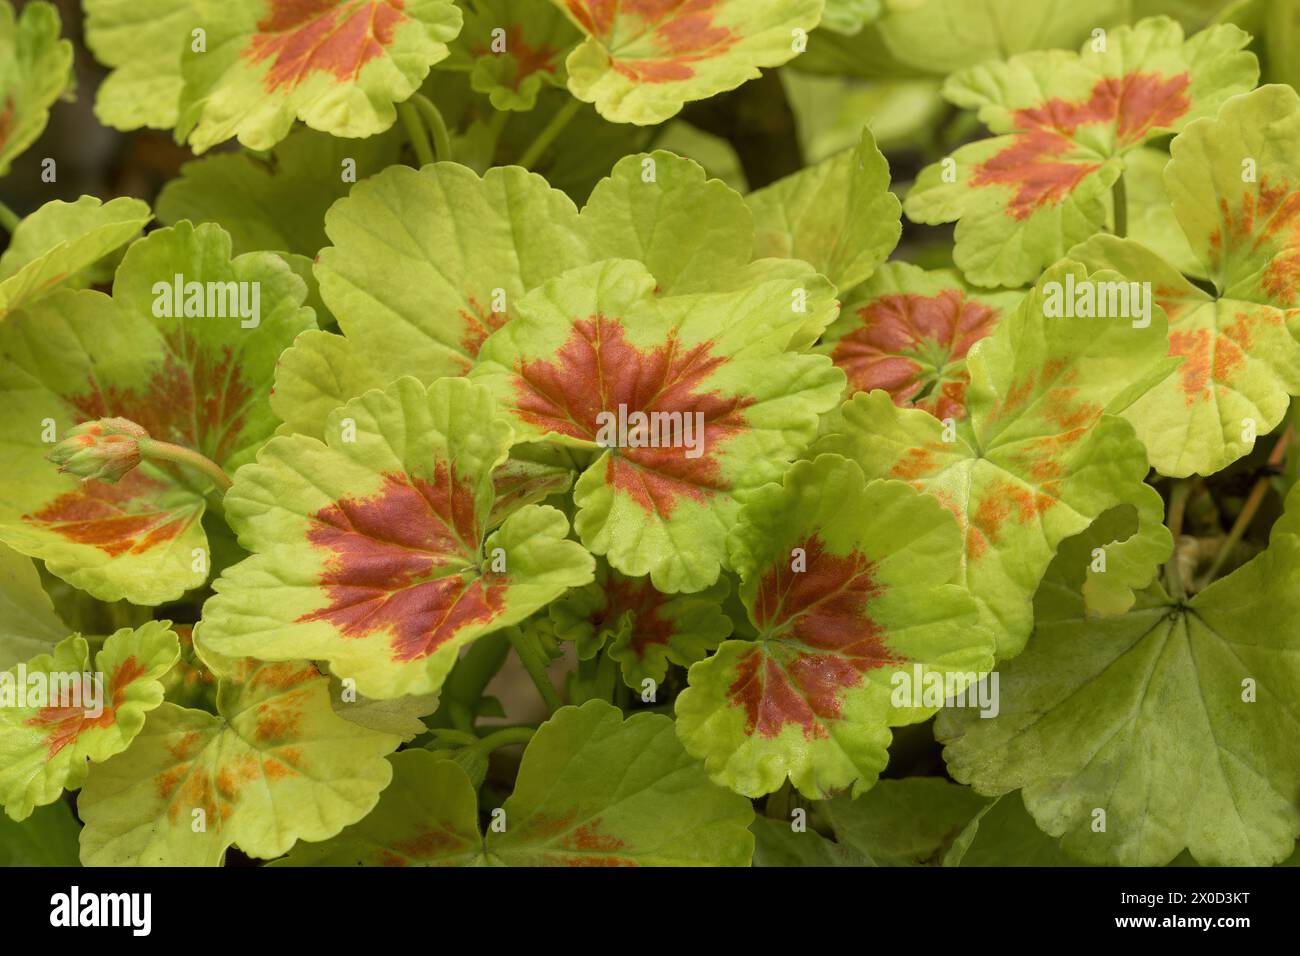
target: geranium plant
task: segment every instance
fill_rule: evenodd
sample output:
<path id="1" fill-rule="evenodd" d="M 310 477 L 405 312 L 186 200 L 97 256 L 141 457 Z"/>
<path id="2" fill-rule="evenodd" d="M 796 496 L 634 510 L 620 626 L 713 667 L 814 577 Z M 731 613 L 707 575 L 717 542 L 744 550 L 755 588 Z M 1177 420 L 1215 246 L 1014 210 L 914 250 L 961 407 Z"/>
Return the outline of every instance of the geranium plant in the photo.
<path id="1" fill-rule="evenodd" d="M 1300 502 L 1292 437 L 1300 388 L 1300 102 L 1269 3 L 988 0 L 84 0 L 80 32 L 100 71 L 73 88 L 74 29 L 47 2 L 0 3 L 0 189 L 7 242 L 0 273 L 0 862 L 99 866 L 350 865 L 661 866 L 1274 865 L 1295 857 L 1300 825 Z M 50 121 L 78 100 L 87 127 L 151 162 L 156 182 L 102 178 L 98 196 L 65 193 L 68 158 Z"/>

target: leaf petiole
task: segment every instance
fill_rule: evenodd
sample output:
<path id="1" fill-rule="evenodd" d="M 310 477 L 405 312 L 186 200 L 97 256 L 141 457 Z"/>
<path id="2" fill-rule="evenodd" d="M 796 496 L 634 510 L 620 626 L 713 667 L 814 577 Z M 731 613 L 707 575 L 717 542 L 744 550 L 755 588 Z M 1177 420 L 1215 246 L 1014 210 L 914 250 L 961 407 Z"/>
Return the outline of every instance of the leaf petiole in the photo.
<path id="1" fill-rule="evenodd" d="M 157 461 L 167 461 L 191 467 L 199 471 L 213 483 L 222 495 L 233 485 L 230 477 L 214 462 L 197 452 L 182 446 L 149 438 L 141 438 L 138 443 L 141 459 Z"/>
<path id="2" fill-rule="evenodd" d="M 1116 180 L 1112 188 L 1114 220 L 1114 235 L 1120 238 L 1125 238 L 1127 234 L 1127 200 L 1125 180 L 1122 172 Z"/>
<path id="3" fill-rule="evenodd" d="M 512 627 L 507 629 L 508 638 L 525 669 L 536 686 L 550 714 L 562 707 L 562 702 L 547 672 L 544 653 L 535 637 L 525 633 L 520 627 Z"/>
<path id="4" fill-rule="evenodd" d="M 22 219 L 15 212 L 2 202 L 0 202 L 0 226 L 12 235 Z"/>
<path id="5" fill-rule="evenodd" d="M 518 165 L 526 169 L 532 169 L 545 152 L 577 113 L 583 104 L 580 100 L 571 97 L 566 103 L 551 119 L 527 148 L 518 161 Z"/>
<path id="6" fill-rule="evenodd" d="M 426 126 L 432 135 L 434 150 L 437 161 L 452 161 L 452 151 L 449 133 L 444 119 L 440 111 L 435 104 L 422 94 L 417 93 L 408 101 L 414 104 Z"/>
<path id="7" fill-rule="evenodd" d="M 418 111 L 410 100 L 397 105 L 398 114 L 401 119 L 409 141 L 415 153 L 420 167 L 435 162 L 433 151 L 427 134 Z"/>

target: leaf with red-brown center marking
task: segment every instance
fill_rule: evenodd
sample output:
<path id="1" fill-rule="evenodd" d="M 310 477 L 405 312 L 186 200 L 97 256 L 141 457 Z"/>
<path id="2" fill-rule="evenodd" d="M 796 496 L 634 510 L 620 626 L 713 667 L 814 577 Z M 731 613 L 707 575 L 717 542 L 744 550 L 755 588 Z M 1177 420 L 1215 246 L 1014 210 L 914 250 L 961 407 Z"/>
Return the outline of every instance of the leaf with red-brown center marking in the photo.
<path id="1" fill-rule="evenodd" d="M 278 256 L 262 252 L 231 258 L 229 237 L 216 225 L 182 225 L 156 231 L 130 248 L 116 274 L 112 298 L 95 291 L 59 291 L 7 316 L 0 324 L 0 389 L 7 412 L 0 424 L 0 454 L 9 465 L 0 474 L 0 539 L 21 552 L 45 561 L 50 571 L 101 599 L 157 605 L 203 583 L 212 557 L 200 522 L 211 485 L 199 472 L 177 466 L 143 464 L 115 484 L 79 481 L 44 459 L 55 442 L 74 424 L 110 416 L 131 419 L 157 439 L 196 450 L 231 472 L 248 460 L 277 427 L 267 403 L 276 358 L 297 333 L 314 325 L 313 313 L 302 305 L 307 288 Z M 183 282 L 178 311 L 171 307 L 177 275 Z"/>
<path id="2" fill-rule="evenodd" d="M 55 802 L 65 789 L 76 790 L 85 779 L 90 761 L 101 762 L 126 749 L 145 722 L 146 713 L 163 703 L 164 689 L 160 680 L 180 656 L 177 639 L 167 622 L 151 622 L 135 630 L 123 629 L 110 636 L 93 660 L 86 639 L 75 635 L 60 642 L 53 650 L 0 673 L 0 802 L 15 821 L 25 819 L 35 807 Z"/>
<path id="3" fill-rule="evenodd" d="M 984 293 L 971 290 L 954 271 L 926 271 L 907 263 L 887 263 L 849 297 L 837 321 L 828 328 L 818 350 L 828 354 L 848 377 L 848 395 L 879 389 L 889 392 L 897 406 L 921 408 L 941 419 L 966 417 L 965 394 L 969 379 L 965 358 L 974 344 L 992 332 L 1004 315 L 1010 312 L 1022 297 L 1020 293 Z"/>
<path id="4" fill-rule="evenodd" d="M 714 582 L 726 560 L 724 540 L 746 495 L 773 479 L 814 439 L 818 415 L 834 407 L 844 379 L 825 357 L 793 354 L 785 350 L 808 317 L 793 307 L 790 278 L 775 279 L 738 292 L 655 298 L 655 278 L 637 261 L 611 260 L 572 271 L 532 292 L 520 306 L 520 315 L 486 343 L 471 378 L 490 386 L 523 441 L 549 440 L 602 453 L 578 480 L 575 491 L 577 532 L 590 550 L 606 555 L 611 565 L 631 577 L 647 575 L 661 591 L 698 591 Z"/>
<path id="5" fill-rule="evenodd" d="M 594 657 L 608 644 L 607 654 L 620 664 L 624 682 L 639 692 L 646 678 L 657 684 L 663 681 L 670 663 L 686 667 L 701 659 L 731 633 L 732 623 L 721 608 L 729 590 L 725 578 L 702 592 L 687 594 L 665 594 L 657 590 L 648 578 L 630 578 L 610 568 L 603 561 L 598 563 L 595 583 L 574 591 L 550 606 L 549 613 L 557 638 L 576 641 L 577 656 L 585 661 Z"/>
<path id="6" fill-rule="evenodd" d="M 979 603 L 983 622 L 996 633 L 999 658 L 1018 654 L 1032 629 L 1032 596 L 1060 541 L 1087 528 L 1099 514 L 1126 503 L 1158 523 L 1131 543 L 1122 541 L 1107 573 L 1129 588 L 1146 586 L 1153 568 L 1124 554 L 1127 547 L 1146 553 L 1152 544 L 1169 546 L 1169 535 L 1159 524 L 1159 495 L 1144 482 L 1148 467 L 1145 450 L 1120 412 L 1170 374 L 1177 361 L 1166 358 L 1167 322 L 1156 305 L 1145 328 L 1135 328 L 1133 318 L 1053 318 L 1049 304 L 1071 279 L 1077 288 L 1122 279 L 1116 272 L 1090 272 L 1068 260 L 1047 271 L 1030 295 L 968 354 L 967 416 L 949 429 L 926 411 L 898 408 L 885 390 L 860 393 L 844 404 L 839 431 L 818 442 L 817 449 L 856 459 L 870 478 L 899 478 L 927 492 L 955 513 L 966 541 L 958 579 Z"/>
<path id="7" fill-rule="evenodd" d="M 1300 97 L 1288 86 L 1268 86 L 1227 103 L 1216 118 L 1197 121 L 1174 140 L 1164 182 L 1178 220 L 1217 293 L 1205 292 L 1162 258 L 1135 242 L 1098 236 L 1071 253 L 1091 266 L 1115 269 L 1131 280 L 1151 283 L 1153 295 L 1169 316 L 1169 353 L 1184 358 L 1178 373 L 1134 403 L 1125 413 L 1147 448 L 1153 465 L 1166 475 L 1211 474 L 1250 452 L 1257 436 L 1269 433 L 1284 419 L 1292 396 L 1300 393 L 1300 291 L 1294 280 L 1300 259 L 1300 170 L 1293 159 L 1300 148 Z"/>
<path id="8" fill-rule="evenodd" d="M 469 72 L 471 89 L 488 95 L 494 109 L 524 111 L 533 109 L 542 86 L 563 86 L 567 78 L 564 59 L 583 36 L 555 5 L 534 0 L 472 0 L 466 3 L 464 26 L 451 47 L 451 54 L 440 68 Z"/>
<path id="9" fill-rule="evenodd" d="M 1111 186 L 1124 173 L 1126 155 L 1156 135 L 1179 130 L 1198 117 L 1212 115 L 1227 98 L 1252 88 L 1259 72 L 1253 55 L 1241 51 L 1250 37 L 1233 25 L 1214 26 L 1185 41 L 1181 27 L 1163 16 L 1108 32 L 1104 52 L 1096 52 L 1090 40 L 1078 55 L 1058 50 L 1032 52 L 972 67 L 949 78 L 944 94 L 960 107 L 976 109 L 995 137 L 967 144 L 921 172 L 903 207 L 912 220 L 932 224 L 957 221 L 954 261 L 971 281 L 981 285 L 1024 286 L 1078 242 L 1114 225 Z"/>
<path id="10" fill-rule="evenodd" d="M 0 4 L 0 176 L 6 175 L 14 158 L 35 142 L 46 126 L 49 109 L 70 84 L 73 53 L 71 41 L 60 38 L 60 17 L 54 5 L 46 2 L 26 3 L 16 18 L 11 2 L 4 0 Z"/>
<path id="11" fill-rule="evenodd" d="M 306 660 L 272 664 L 241 659 L 218 684 L 216 715 L 166 702 L 153 711 L 129 748 L 90 772 L 77 807 L 86 825 L 81 837 L 81 860 L 86 866 L 218 866 L 232 843 L 252 857 L 271 858 L 283 854 L 298 840 L 323 841 L 364 817 L 375 805 L 393 773 L 384 757 L 396 748 L 402 738 L 368 729 L 337 716 L 330 703 L 329 680 Z"/>
<path id="12" fill-rule="evenodd" d="M 952 581 L 960 559 L 961 539 L 955 519 L 936 502 L 899 482 L 866 482 L 860 467 L 836 455 L 794 464 L 780 485 L 766 486 L 746 505 L 730 545 L 741 580 L 740 591 L 756 639 L 726 641 L 715 655 L 691 667 L 688 688 L 676 699 L 677 731 L 690 754 L 703 759 L 712 779 L 752 798 L 778 789 L 788 779 L 805 795 L 818 799 L 851 785 L 855 794 L 870 788 L 886 761 L 891 727 L 923 720 L 934 710 L 892 699 L 895 674 L 948 673 L 963 687 L 966 674 L 985 670 L 992 664 L 993 636 L 977 624 L 975 603 Z"/>
<path id="13" fill-rule="evenodd" d="M 642 713 L 627 719 L 606 701 L 593 700 L 580 707 L 563 707 L 540 727 L 524 752 L 514 790 L 501 807 L 506 827 L 480 836 L 476 789 L 460 766 L 421 749 L 393 755 L 394 782 L 369 817 L 322 844 L 301 845 L 280 863 L 292 866 L 443 866 L 466 865 L 523 866 L 748 866 L 754 841 L 746 828 L 754 817 L 749 802 L 710 783 L 698 763 L 683 751 L 668 717 Z"/>
<path id="14" fill-rule="evenodd" d="M 275 438 L 261 451 L 257 463 L 241 469 L 225 499 L 226 516 L 252 557 L 224 571 L 205 607 L 203 643 L 220 654 L 278 660 L 305 658 L 328 661 L 335 676 L 355 679 L 358 692 L 379 700 L 437 691 L 463 645 L 484 634 L 519 622 L 570 588 L 591 581 L 594 561 L 579 544 L 565 539 L 569 522 L 554 508 L 531 504 L 516 509 L 495 531 L 488 525 L 495 500 L 494 469 L 504 462 L 513 437 L 509 425 L 495 413 L 489 392 L 462 379 L 443 379 L 429 387 L 405 377 L 385 390 L 374 390 L 334 411 L 325 429 L 326 442 L 300 435 Z"/>
<path id="15" fill-rule="evenodd" d="M 232 136 L 251 149 L 268 149 L 286 136 L 295 119 L 335 136 L 367 137 L 388 129 L 396 119 L 395 105 L 415 93 L 433 65 L 448 56 L 448 44 L 459 33 L 463 16 L 452 0 L 195 0 L 198 22 L 206 31 L 206 50 L 196 52 L 191 45 L 182 56 L 183 83 L 176 136 L 200 153 Z"/>
<path id="16" fill-rule="evenodd" d="M 570 90 L 578 99 L 595 104 L 600 114 L 612 121 L 647 125 L 662 122 L 677 113 L 687 101 L 703 99 L 734 88 L 759 75 L 759 68 L 781 65 L 797 55 L 796 31 L 810 32 L 819 22 L 824 0 L 553 0 L 588 37 L 566 60 Z"/>

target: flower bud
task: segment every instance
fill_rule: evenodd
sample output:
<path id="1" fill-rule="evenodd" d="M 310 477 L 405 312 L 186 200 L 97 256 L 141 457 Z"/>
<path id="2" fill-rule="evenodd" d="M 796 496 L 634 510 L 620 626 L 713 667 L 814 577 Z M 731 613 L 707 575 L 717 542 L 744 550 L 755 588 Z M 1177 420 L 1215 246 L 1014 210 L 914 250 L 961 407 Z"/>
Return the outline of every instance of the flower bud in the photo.
<path id="1" fill-rule="evenodd" d="M 96 479 L 113 484 L 140 463 L 139 440 L 148 437 L 147 430 L 124 418 L 107 418 L 80 424 L 69 430 L 64 440 L 55 446 L 47 457 L 60 467 L 58 471 L 78 476 L 85 480 Z"/>

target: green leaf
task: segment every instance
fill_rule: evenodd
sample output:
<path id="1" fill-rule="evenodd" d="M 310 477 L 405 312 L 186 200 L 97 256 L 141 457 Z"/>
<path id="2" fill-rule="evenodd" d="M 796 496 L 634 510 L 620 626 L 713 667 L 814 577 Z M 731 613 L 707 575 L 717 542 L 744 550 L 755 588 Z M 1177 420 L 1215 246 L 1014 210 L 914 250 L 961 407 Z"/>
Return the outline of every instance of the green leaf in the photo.
<path id="1" fill-rule="evenodd" d="M 802 794 L 817 800 L 852 784 L 855 795 L 869 789 L 886 762 L 891 727 L 925 720 L 935 708 L 914 705 L 912 695 L 897 695 L 898 674 L 911 681 L 918 674 L 950 675 L 956 688 L 963 688 L 992 665 L 993 636 L 977 625 L 974 601 L 950 582 L 957 570 L 962 545 L 955 520 L 937 502 L 896 481 L 865 484 L 861 469 L 851 462 L 829 455 L 794 464 L 780 485 L 763 487 L 745 507 L 730 546 L 741 580 L 740 593 L 758 638 L 727 641 L 714 656 L 691 667 L 688 688 L 676 699 L 677 729 L 688 751 L 703 760 L 713 780 L 754 798 L 780 788 L 787 776 Z"/>
<path id="2" fill-rule="evenodd" d="M 24 5 L 20 16 L 16 18 L 12 4 L 5 0 L 0 3 L 0 177 L 7 174 L 14 158 L 38 139 L 47 124 L 49 108 L 73 82 L 71 72 L 73 53 L 71 41 L 60 38 L 60 18 L 55 6 L 45 2 L 31 2 Z"/>
<path id="3" fill-rule="evenodd" d="M 336 678 L 331 680 L 331 703 L 336 714 L 346 720 L 377 732 L 394 735 L 408 743 L 416 737 L 426 732 L 427 728 L 421 718 L 434 713 L 440 704 L 438 694 L 404 696 L 388 700 L 375 700 L 358 695 Z"/>
<path id="4" fill-rule="evenodd" d="M 564 62 L 566 55 L 583 37 L 555 6 L 530 0 L 470 0 L 466 5 L 464 26 L 452 48 L 451 56 L 442 64 L 442 68 L 468 71 L 473 91 L 487 95 L 495 110 L 525 111 L 533 109 L 542 86 L 563 86 L 567 78 Z"/>
<path id="5" fill-rule="evenodd" d="M 59 617 L 49 596 L 43 588 L 34 561 L 0 544 L 0 668 L 6 668 L 44 652 L 49 652 L 70 633 Z"/>
<path id="6" fill-rule="evenodd" d="M 968 788 L 959 786 L 939 777 L 911 777 L 903 779 L 882 780 L 868 792 L 855 799 L 845 794 L 827 802 L 824 808 L 839 843 L 871 858 L 883 866 L 938 865 L 969 822 L 989 801 Z"/>
<path id="7" fill-rule="evenodd" d="M 0 321 L 8 313 L 33 302 L 61 287 L 82 287 L 88 284 L 86 273 L 95 264 L 136 237 L 152 217 L 147 205 L 139 200 L 120 198 L 104 203 L 88 195 L 72 203 L 55 200 L 45 204 L 21 222 L 15 230 L 8 248 L 0 258 Z"/>
<path id="8" fill-rule="evenodd" d="M 241 660 L 219 686 L 217 715 L 164 703 L 152 714 L 131 747 L 89 774 L 78 808 L 86 825 L 81 836 L 81 860 L 85 866 L 218 866 L 232 843 L 249 856 L 266 859 L 282 855 L 298 840 L 323 841 L 366 816 L 393 775 L 384 757 L 395 749 L 400 738 L 370 730 L 336 716 L 330 704 L 329 681 L 308 661 L 272 664 Z"/>
<path id="9" fill-rule="evenodd" d="M 865 867 L 874 865 L 872 861 L 855 850 L 827 839 L 814 830 L 794 831 L 790 822 L 766 817 L 757 817 L 751 827 L 756 842 L 753 865 L 757 867 Z"/>
<path id="10" fill-rule="evenodd" d="M 1300 537 L 1276 533 L 1267 551 L 1187 601 L 1172 600 L 1157 583 L 1143 592 L 1127 615 L 1089 620 L 1079 591 L 1086 538 L 1062 553 L 1037 595 L 1037 630 L 1025 653 L 1002 668 L 1002 712 L 990 721 L 955 713 L 942 715 L 937 728 L 952 775 L 988 794 L 1022 788 L 1026 806 L 1044 832 L 1062 839 L 1061 848 L 1085 862 L 1114 865 L 1164 865 L 1186 848 L 1204 865 L 1268 865 L 1291 854 L 1300 824 L 1294 796 L 1300 786 L 1300 760 L 1293 745 L 1300 723 L 1294 704 L 1300 691 L 1296 595 L 1300 593 Z M 1105 811 L 1105 831 L 1095 829 L 1096 810 Z"/>
<path id="11" fill-rule="evenodd" d="M 330 135 L 353 138 L 371 136 L 392 126 L 396 117 L 395 105 L 417 91 L 432 65 L 448 56 L 448 44 L 460 31 L 462 16 L 452 0 L 411 0 L 399 6 L 380 0 L 344 0 L 306 5 L 276 0 L 268 7 L 266 0 L 194 0 L 200 22 L 206 30 L 206 48 L 198 52 L 191 43 L 182 56 L 183 85 L 176 136 L 200 153 L 233 136 L 251 149 L 269 149 L 287 135 L 295 119 Z"/>
<path id="12" fill-rule="evenodd" d="M 1155 253 L 1134 242 L 1099 235 L 1071 253 L 1090 265 L 1116 269 L 1130 279 L 1150 283 L 1155 297 L 1170 319 L 1168 353 L 1184 358 L 1178 373 L 1139 399 L 1125 413 L 1146 446 L 1153 466 L 1166 475 L 1212 474 L 1251 451 L 1257 435 L 1272 432 L 1287 412 L 1291 395 L 1300 394 L 1300 345 L 1293 339 L 1293 307 L 1300 296 L 1290 291 L 1290 272 L 1300 260 L 1300 246 L 1286 235 L 1293 163 L 1287 142 L 1300 149 L 1300 97 L 1290 87 L 1268 86 L 1228 102 L 1216 118 L 1197 120 L 1175 139 L 1164 179 L 1173 209 L 1204 273 L 1210 275 L 1218 295 L 1208 294 Z M 1255 181 L 1241 182 L 1248 171 Z"/>
<path id="13" fill-rule="evenodd" d="M 334 837 L 321 843 L 299 843 L 289 855 L 274 865 L 295 866 L 464 866 L 479 862 L 483 849 L 478 827 L 477 796 L 474 787 L 460 766 L 425 750 L 415 749 L 389 755 L 393 777 L 372 812 Z"/>
<path id="14" fill-rule="evenodd" d="M 734 88 L 760 75 L 759 68 L 776 66 L 791 60 L 801 48 L 795 38 L 818 25 L 824 0 L 711 0 L 704 4 L 610 4 L 600 0 L 562 0 L 570 19 L 588 38 L 566 58 L 570 90 L 578 99 L 592 104 L 609 121 L 647 125 L 663 122 L 677 113 L 686 102 L 706 98 Z"/>
<path id="15" fill-rule="evenodd" d="M 881 15 L 881 0 L 827 0 L 819 27 L 849 36 L 857 33 L 869 22 Z"/>
<path id="16" fill-rule="evenodd" d="M 571 587 L 591 581 L 594 561 L 577 543 L 565 540 L 569 524 L 557 510 L 533 504 L 517 510 L 494 532 L 486 524 L 494 503 L 493 469 L 505 460 L 513 433 L 495 414 L 489 394 L 461 379 L 443 379 L 428 388 L 406 377 L 383 391 L 374 390 L 336 410 L 327 421 L 325 442 L 301 435 L 272 439 L 259 454 L 257 463 L 241 469 L 225 499 L 226 517 L 253 556 L 224 572 L 204 610 L 204 644 L 221 654 L 275 660 L 327 660 L 335 676 L 354 679 L 359 693 L 379 700 L 437 692 L 462 647 L 481 635 L 520 622 Z"/>
<path id="17" fill-rule="evenodd" d="M 732 632 L 731 622 L 720 608 L 729 588 L 725 578 L 700 593 L 672 595 L 659 592 L 647 578 L 629 578 L 599 561 L 595 583 L 573 591 L 550 606 L 549 617 L 558 638 L 575 641 L 578 658 L 588 661 L 608 645 L 608 655 L 620 664 L 625 684 L 640 693 L 645 679 L 660 685 L 666 676 L 669 663 L 687 667 L 700 660 Z"/>
<path id="18" fill-rule="evenodd" d="M 165 184 L 156 204 L 159 221 L 171 225 L 185 218 L 195 223 L 217 222 L 231 234 L 235 254 L 264 250 L 296 253 L 313 259 L 328 242 L 323 224 L 327 212 L 335 201 L 347 195 L 353 184 L 397 162 L 402 139 L 395 135 L 381 135 L 362 140 L 345 140 L 302 127 L 292 132 L 265 158 L 242 152 L 212 155 L 183 165 L 180 177 Z"/>
<path id="19" fill-rule="evenodd" d="M 101 762 L 125 750 L 144 725 L 146 713 L 163 703 L 162 677 L 179 658 L 179 646 L 168 622 L 151 622 L 135 630 L 125 628 L 110 636 L 96 656 L 92 673 L 89 645 L 81 636 L 68 637 L 49 652 L 9 669 L 0 679 L 0 800 L 9 816 L 20 821 L 31 815 L 33 808 L 55 802 L 65 789 L 78 789 L 86 777 L 89 761 Z"/>
<path id="20" fill-rule="evenodd" d="M 747 829 L 754 817 L 750 802 L 710 783 L 700 765 L 683 750 L 668 716 L 640 713 L 624 720 L 622 712 L 603 701 L 591 701 L 580 707 L 564 707 L 540 728 L 525 751 L 514 792 L 503 804 L 506 823 L 505 833 L 490 832 L 485 842 L 489 859 L 514 866 L 613 866 L 749 865 L 753 851 L 753 838 Z"/>
<path id="21" fill-rule="evenodd" d="M 493 816 L 505 825 L 480 838 L 475 788 L 459 766 L 420 749 L 392 756 L 396 779 L 370 817 L 324 844 L 300 847 L 283 862 L 288 865 L 387 865 L 628 866 L 749 865 L 754 841 L 746 828 L 754 818 L 748 801 L 710 784 L 698 765 L 683 752 L 667 717 L 643 713 L 624 719 L 620 711 L 604 701 L 591 701 L 581 707 L 563 707 L 541 726 L 525 751 L 514 792 Z"/>
<path id="22" fill-rule="evenodd" d="M 471 377 L 490 387 L 523 441 L 549 440 L 602 453 L 577 482 L 575 527 L 585 545 L 627 576 L 649 575 L 659 591 L 698 591 L 714 582 L 725 563 L 724 539 L 746 495 L 779 474 L 814 438 L 818 415 L 830 409 L 842 388 L 842 376 L 824 357 L 790 354 L 785 346 L 807 324 L 807 314 L 794 310 L 792 294 L 803 280 L 781 276 L 737 292 L 655 298 L 655 279 L 639 262 L 611 260 L 571 271 L 529 294 L 519 306 L 521 314 L 486 342 Z M 646 417 L 641 431 L 633 413 Z"/>
<path id="23" fill-rule="evenodd" d="M 1213 114 L 1228 97 L 1252 88 L 1259 73 L 1253 54 L 1240 51 L 1250 37 L 1233 25 L 1210 28 L 1185 41 L 1181 27 L 1165 17 L 1111 30 L 1102 53 L 1090 41 L 1078 55 L 1061 51 L 1033 52 L 967 69 L 946 81 L 945 96 L 960 107 L 979 109 L 979 117 L 995 135 L 958 148 L 951 156 L 922 170 L 903 207 L 913 221 L 933 224 L 958 221 L 954 259 L 969 280 L 980 285 L 1024 285 L 1081 241 L 1113 224 L 1110 188 L 1124 172 L 1125 156 L 1159 134 L 1183 129 L 1191 120 Z"/>
<path id="24" fill-rule="evenodd" d="M 624 157 L 594 189 L 580 215 L 580 227 L 589 247 L 601 258 L 626 258 L 641 261 L 657 280 L 657 292 L 666 296 L 723 289 L 729 278 L 750 263 L 754 247 L 754 220 L 742 197 L 719 180 L 708 178 L 698 163 L 659 149 L 651 153 Z"/>
<path id="25" fill-rule="evenodd" d="M 1182 231 L 1166 193 L 1164 171 L 1170 160 L 1168 151 L 1142 146 L 1125 157 L 1125 186 L 1127 194 L 1128 237 L 1150 250 L 1185 274 L 1201 279 L 1208 277 L 1204 266 L 1198 261 Z"/>
<path id="26" fill-rule="evenodd" d="M 0 448 L 10 465 L 0 476 L 0 539 L 23 553 L 45 560 L 50 571 L 102 600 L 155 604 L 174 599 L 205 581 L 208 545 L 200 524 L 210 483 L 195 472 L 176 466 L 147 463 L 130 472 L 119 483 L 83 482 L 57 472 L 45 458 L 55 440 L 76 423 L 111 416 L 127 418 L 144 427 L 153 438 L 195 449 L 230 472 L 251 458 L 277 425 L 266 401 L 276 357 L 297 332 L 314 324 L 311 311 L 301 307 L 305 287 L 278 256 L 263 252 L 230 258 L 230 239 L 218 226 L 182 224 L 154 232 L 130 248 L 116 276 L 113 299 L 93 291 L 61 291 L 8 316 L 0 325 L 0 384 L 10 413 L 0 423 Z M 257 288 L 258 316 L 166 316 L 169 298 L 183 310 L 188 296 L 171 296 L 176 276 L 222 291 L 221 302 L 209 292 L 200 312 L 213 305 L 234 313 L 228 283 L 243 283 L 246 306 Z"/>
<path id="27" fill-rule="evenodd" d="M 1019 793 L 1012 793 L 993 799 L 972 818 L 944 858 L 944 866 L 989 867 L 1078 867 L 1082 863 L 1061 849 L 1060 842 L 1041 831 L 1026 809 Z"/>
<path id="28" fill-rule="evenodd" d="M 882 265 L 867 282 L 849 294 L 837 320 L 826 331 L 817 350 L 826 353 L 847 374 L 849 395 L 880 388 L 890 393 L 898 407 L 919 407 L 941 419 L 966 417 L 965 396 L 969 381 L 965 358 L 974 344 L 992 332 L 1005 315 L 1011 312 L 1024 296 L 1010 292 L 987 293 L 974 291 L 952 270 L 927 271 L 906 263 L 895 262 Z"/>
<path id="29" fill-rule="evenodd" d="M 170 129 L 176 125 L 182 90 L 181 59 L 184 50 L 192 44 L 192 32 L 199 24 L 196 0 L 84 0 L 86 44 L 100 62 L 113 69 L 99 85 L 95 99 L 95 116 L 104 124 L 124 131 L 141 128 Z"/>
<path id="30" fill-rule="evenodd" d="M 1032 626 L 1031 597 L 1062 540 L 1085 529 L 1103 512 L 1126 502 L 1136 506 L 1146 494 L 1147 456 L 1128 423 L 1114 415 L 1171 371 L 1165 356 L 1166 323 L 1157 309 L 1143 328 L 1127 318 L 1052 318 L 1047 314 L 1073 281 L 1076 290 L 1118 280 L 1116 273 L 1088 271 L 1067 260 L 1047 272 L 1029 295 L 968 357 L 967 417 L 948 428 L 926 411 L 896 408 L 886 391 L 861 392 L 843 406 L 841 429 L 818 443 L 817 450 L 841 453 L 859 462 L 869 478 L 901 478 L 932 495 L 956 514 L 966 541 L 959 577 L 980 606 L 982 621 L 998 635 L 997 657 L 1014 656 L 1024 645 Z"/>
<path id="31" fill-rule="evenodd" d="M 78 867 L 78 836 L 80 825 L 67 802 L 60 801 L 37 809 L 31 816 L 21 823 L 15 822 L 4 816 L 0 816 L 0 867 Z"/>
<path id="32" fill-rule="evenodd" d="M 805 260 L 844 292 L 864 282 L 896 246 L 901 232 L 899 200 L 889 190 L 889 166 L 877 147 L 870 128 L 864 126 L 858 146 L 785 178 L 746 197 L 756 223 L 755 255 Z"/>

